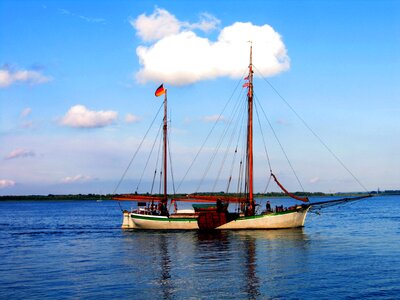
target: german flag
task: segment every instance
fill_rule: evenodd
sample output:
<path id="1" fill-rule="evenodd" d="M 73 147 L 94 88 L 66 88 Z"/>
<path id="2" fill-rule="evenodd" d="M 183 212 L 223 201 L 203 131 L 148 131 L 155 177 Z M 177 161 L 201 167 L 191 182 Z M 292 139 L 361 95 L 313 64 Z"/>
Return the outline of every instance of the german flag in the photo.
<path id="1" fill-rule="evenodd" d="M 155 96 L 157 97 L 162 95 L 165 94 L 166 90 L 164 88 L 162 83 L 157 89 L 155 92 Z"/>

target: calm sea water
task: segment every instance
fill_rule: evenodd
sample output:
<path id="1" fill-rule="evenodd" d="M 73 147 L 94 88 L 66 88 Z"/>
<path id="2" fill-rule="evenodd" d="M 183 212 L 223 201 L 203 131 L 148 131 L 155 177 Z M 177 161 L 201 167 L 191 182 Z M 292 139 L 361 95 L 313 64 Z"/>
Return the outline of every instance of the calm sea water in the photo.
<path id="1" fill-rule="evenodd" d="M 321 215 L 309 213 L 304 229 L 264 231 L 232 231 L 212 233 L 188 232 L 152 232 L 124 231 L 120 229 L 121 215 L 115 202 L 76 201 L 66 202 L 0 202 L 0 299 L 167 299 L 366 299 L 400 299 L 400 197 L 387 196 L 370 199 L 342 206 L 323 209 Z"/>

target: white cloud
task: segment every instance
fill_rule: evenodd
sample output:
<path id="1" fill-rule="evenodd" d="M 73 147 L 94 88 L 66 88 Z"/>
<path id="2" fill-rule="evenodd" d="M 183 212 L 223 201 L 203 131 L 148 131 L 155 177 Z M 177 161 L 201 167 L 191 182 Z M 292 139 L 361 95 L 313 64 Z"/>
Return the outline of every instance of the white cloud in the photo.
<path id="1" fill-rule="evenodd" d="M 246 70 L 249 62 L 249 41 L 253 41 L 253 62 L 259 72 L 266 76 L 272 76 L 290 68 L 290 60 L 285 46 L 280 35 L 270 26 L 266 24 L 260 26 L 249 23 L 237 22 L 222 29 L 216 41 L 199 36 L 189 29 L 200 28 L 215 28 L 219 21 L 210 16 L 202 23 L 185 25 L 168 12 L 164 10 L 157 9 L 155 13 L 149 17 L 142 15 L 136 19 L 134 26 L 139 36 L 145 41 L 154 41 L 152 45 L 146 46 L 142 45 L 136 48 L 136 52 L 142 67 L 136 75 L 136 79 L 143 84 L 149 81 L 162 82 L 173 85 L 181 85 L 193 83 L 197 81 L 226 76 L 236 78 L 240 78 Z M 169 25 L 161 32 L 156 31 L 162 22 Z"/>
<path id="2" fill-rule="evenodd" d="M 208 116 L 204 116 L 202 119 L 203 122 L 212 122 L 221 121 L 226 122 L 226 118 L 224 116 L 218 115 L 212 115 Z"/>
<path id="3" fill-rule="evenodd" d="M 144 41 L 149 42 L 162 39 L 168 36 L 177 34 L 183 30 L 193 30 L 197 29 L 206 32 L 216 29 L 220 22 L 217 18 L 207 13 L 201 14 L 199 22 L 195 23 L 183 22 L 179 21 L 176 17 L 164 9 L 156 8 L 152 15 L 142 14 L 134 20 L 130 20 L 130 24 L 135 28 L 139 37 Z"/>
<path id="4" fill-rule="evenodd" d="M 22 118 L 27 117 L 32 111 L 32 109 L 28 107 L 24 109 L 23 109 L 20 115 Z"/>
<path id="5" fill-rule="evenodd" d="M 118 113 L 114 111 L 94 111 L 88 110 L 85 106 L 81 105 L 76 105 L 71 107 L 64 117 L 61 120 L 61 124 L 67 126 L 78 128 L 95 128 L 104 127 L 113 123 L 118 117 Z"/>
<path id="6" fill-rule="evenodd" d="M 45 83 L 52 80 L 52 78 L 44 75 L 37 71 L 26 70 L 12 71 L 8 69 L 4 68 L 0 70 L 0 88 L 5 88 L 13 84 L 18 82 L 25 83 L 32 85 L 40 84 Z"/>
<path id="7" fill-rule="evenodd" d="M 181 26 L 180 22 L 171 14 L 167 11 L 162 9 L 157 8 L 153 14 L 147 17 L 145 14 L 140 15 L 136 20 L 131 20 L 130 23 L 136 30 L 138 35 L 142 40 L 147 41 L 151 41 L 160 39 L 165 37 L 169 35 L 177 34 L 180 30 Z"/>
<path id="8" fill-rule="evenodd" d="M 81 175 L 76 175 L 74 176 L 68 176 L 62 179 L 61 182 L 66 183 L 82 183 L 87 182 L 93 180 L 93 178 L 89 176 Z"/>
<path id="9" fill-rule="evenodd" d="M 35 152 L 30 150 L 22 149 L 17 149 L 12 151 L 4 158 L 7 160 L 19 158 L 29 157 L 33 157 L 35 156 Z"/>
<path id="10" fill-rule="evenodd" d="M 130 123 L 132 123 L 140 121 L 141 119 L 140 117 L 129 113 L 125 116 L 125 122 Z"/>
<path id="11" fill-rule="evenodd" d="M 11 180 L 4 179 L 0 179 L 0 189 L 14 186 L 16 183 L 15 181 Z"/>
<path id="12" fill-rule="evenodd" d="M 204 13 L 200 15 L 200 21 L 197 23 L 189 24 L 191 23 L 183 23 L 184 27 L 191 30 L 198 29 L 203 30 L 201 31 L 208 32 L 217 29 L 217 27 L 220 23 L 220 20 L 213 16 L 207 13 Z"/>
<path id="13" fill-rule="evenodd" d="M 319 177 L 313 177 L 315 178 L 311 178 L 309 181 L 309 183 L 313 183 L 311 184 L 317 183 L 321 180 L 320 179 Z"/>

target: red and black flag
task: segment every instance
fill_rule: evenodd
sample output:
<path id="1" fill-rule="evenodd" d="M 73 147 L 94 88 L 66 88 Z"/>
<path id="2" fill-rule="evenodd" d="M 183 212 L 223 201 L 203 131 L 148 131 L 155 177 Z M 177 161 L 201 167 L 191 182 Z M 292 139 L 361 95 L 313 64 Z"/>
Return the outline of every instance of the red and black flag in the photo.
<path id="1" fill-rule="evenodd" d="M 166 90 L 164 88 L 162 83 L 157 89 L 155 92 L 155 96 L 157 97 L 162 95 L 165 94 Z"/>

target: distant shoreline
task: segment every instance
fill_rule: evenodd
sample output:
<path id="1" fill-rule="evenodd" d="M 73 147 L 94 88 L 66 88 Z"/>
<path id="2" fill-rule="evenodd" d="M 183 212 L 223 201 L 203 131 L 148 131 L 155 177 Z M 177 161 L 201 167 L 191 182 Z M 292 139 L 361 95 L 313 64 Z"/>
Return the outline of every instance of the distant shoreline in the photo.
<path id="1" fill-rule="evenodd" d="M 47 195 L 12 195 L 0 196 L 0 201 L 16 201 L 20 200 L 41 201 L 51 201 L 86 200 L 91 201 L 106 200 L 104 201 L 112 200 L 112 196 L 113 197 L 118 195 L 106 194 L 108 195 L 92 194 L 80 194 L 60 195 L 56 195 L 51 194 Z M 293 194 L 298 196 L 319 197 L 331 197 L 356 196 L 363 195 L 369 193 L 362 192 L 348 193 L 333 193 L 311 192 L 297 192 Z M 260 193 L 254 195 L 257 198 L 265 197 L 280 198 L 285 198 L 287 197 L 284 193 L 273 192 L 264 194 Z M 387 190 L 378 193 L 374 191 L 369 194 L 376 195 L 400 195 L 400 190 Z M 210 195 L 223 194 L 225 193 L 200 193 L 204 195 Z M 183 197 L 187 194 L 177 194 L 176 197 Z"/>

